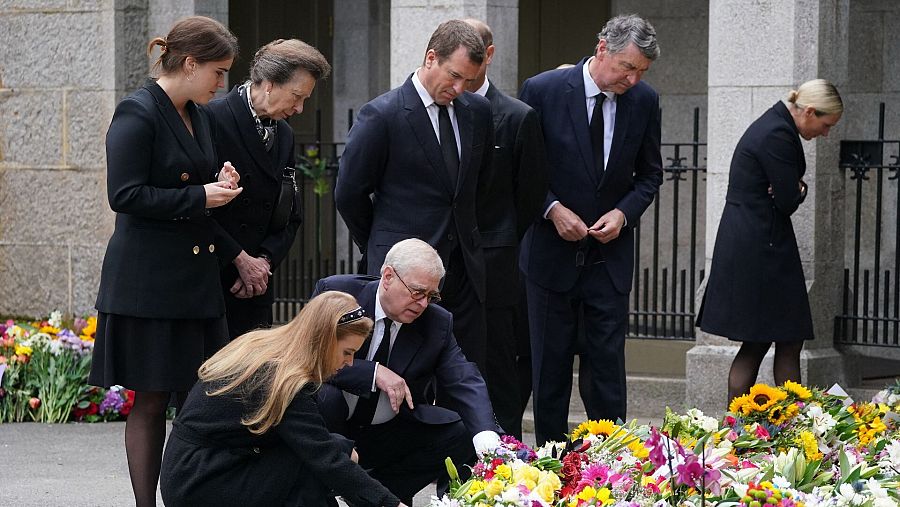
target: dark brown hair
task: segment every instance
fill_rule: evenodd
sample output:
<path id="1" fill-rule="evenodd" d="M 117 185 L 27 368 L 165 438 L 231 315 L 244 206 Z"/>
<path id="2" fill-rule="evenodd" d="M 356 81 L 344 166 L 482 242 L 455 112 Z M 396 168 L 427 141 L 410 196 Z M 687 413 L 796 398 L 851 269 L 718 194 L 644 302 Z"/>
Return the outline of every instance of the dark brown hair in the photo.
<path id="1" fill-rule="evenodd" d="M 255 84 L 259 84 L 264 80 L 281 85 L 291 80 L 297 70 L 304 70 L 310 73 L 315 80 L 327 78 L 331 71 L 331 67 L 327 60 L 316 48 L 298 39 L 278 39 L 263 46 L 255 54 L 250 70 L 251 81 Z"/>
<path id="2" fill-rule="evenodd" d="M 462 20 L 449 20 L 439 25 L 432 35 L 426 50 L 426 56 L 428 50 L 434 50 L 439 64 L 448 58 L 461 46 L 467 49 L 468 60 L 480 66 L 485 56 L 485 48 L 481 38 L 472 26 Z"/>
<path id="3" fill-rule="evenodd" d="M 223 25 L 217 21 L 207 17 L 199 16 L 191 16 L 179 20 L 172 28 L 166 38 L 156 37 L 149 43 L 147 51 L 149 56 L 155 46 L 160 46 L 161 53 L 152 69 L 161 68 L 163 74 L 171 74 L 179 70 L 188 56 L 194 57 L 198 63 L 202 63 L 236 57 L 238 53 L 238 45 L 237 38 Z"/>

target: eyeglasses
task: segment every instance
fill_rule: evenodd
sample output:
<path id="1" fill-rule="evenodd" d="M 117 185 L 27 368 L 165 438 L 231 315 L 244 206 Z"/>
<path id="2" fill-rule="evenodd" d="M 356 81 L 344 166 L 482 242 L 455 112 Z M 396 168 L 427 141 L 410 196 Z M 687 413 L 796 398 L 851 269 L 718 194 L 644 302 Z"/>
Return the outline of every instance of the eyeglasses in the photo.
<path id="1" fill-rule="evenodd" d="M 406 288 L 409 292 L 411 297 L 414 301 L 419 301 L 427 297 L 429 303 L 433 303 L 440 302 L 442 298 L 440 292 L 436 291 L 430 293 L 423 289 L 412 289 L 406 284 L 395 270 L 393 271 L 396 276 Z"/>

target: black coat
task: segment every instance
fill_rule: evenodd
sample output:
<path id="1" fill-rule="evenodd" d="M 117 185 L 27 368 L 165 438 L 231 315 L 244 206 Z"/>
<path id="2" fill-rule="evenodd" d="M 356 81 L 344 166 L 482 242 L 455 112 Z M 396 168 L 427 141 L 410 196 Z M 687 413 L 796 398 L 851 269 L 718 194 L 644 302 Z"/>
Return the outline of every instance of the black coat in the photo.
<path id="1" fill-rule="evenodd" d="M 198 382 L 191 391 L 176 419 L 165 450 L 160 478 L 160 488 L 166 506 L 250 506 L 299 505 L 298 491 L 308 500 L 315 489 L 331 490 L 356 505 L 369 506 L 396 506 L 400 501 L 349 458 L 352 442 L 328 432 L 320 414 L 311 388 L 302 389 L 289 404 L 280 423 L 261 436 L 253 434 L 240 421 L 249 412 L 248 406 L 231 395 L 208 396 L 205 392 L 213 387 L 210 383 Z"/>
<path id="2" fill-rule="evenodd" d="M 485 260 L 487 297 L 485 302 L 488 307 L 517 305 L 519 288 L 518 245 L 529 226 L 541 213 L 548 186 L 543 138 L 537 113 L 526 104 L 503 93 L 490 83 L 485 97 L 490 101 L 494 126 L 494 147 L 490 168 L 479 176 L 477 213 Z"/>
<path id="3" fill-rule="evenodd" d="M 285 120 L 278 120 L 275 143 L 270 152 L 266 151 L 259 137 L 247 103 L 235 87 L 223 98 L 212 101 L 208 107 L 214 121 L 216 130 L 215 141 L 219 168 L 226 161 L 230 161 L 241 176 L 239 184 L 243 189 L 240 195 L 227 205 L 213 210 L 213 216 L 225 231 L 219 245 L 220 257 L 225 264 L 222 271 L 222 284 L 228 298 L 233 298 L 229 290 L 239 275 L 232 261 L 243 250 L 253 257 L 265 253 L 271 258 L 273 271 L 287 255 L 301 222 L 299 194 L 295 194 L 293 212 L 286 226 L 275 231 L 270 224 L 282 183 L 282 169 L 295 166 L 293 130 Z M 274 300 L 274 284 L 270 283 L 265 294 L 246 300 L 250 305 L 270 306 Z"/>
<path id="4" fill-rule="evenodd" d="M 709 278 L 697 322 L 703 331 L 740 341 L 759 342 L 799 341 L 813 338 L 812 322 L 804 275 L 790 216 L 795 212 L 805 197 L 798 187 L 805 170 L 805 157 L 796 125 L 785 105 L 779 101 L 751 125 L 739 141 L 732 158 L 726 202 L 718 230 Z M 773 192 L 770 196 L 767 188 L 771 185 Z"/>
<path id="5" fill-rule="evenodd" d="M 493 134 L 490 105 L 483 97 L 466 92 L 453 101 L 459 132 L 461 153 L 457 187 L 453 188 L 432 123 L 412 81 L 409 77 L 404 84 L 370 101 L 361 108 L 356 122 L 349 133 L 345 150 L 342 155 L 335 190 L 335 202 L 355 242 L 366 253 L 368 274 L 378 274 L 388 250 L 397 242 L 409 238 L 420 238 L 436 249 L 446 265 L 454 249 L 460 247 L 466 271 L 480 301 L 484 301 L 485 271 L 481 240 L 476 218 L 476 187 L 479 176 L 489 167 Z"/>
<path id="6" fill-rule="evenodd" d="M 208 114 L 191 102 L 186 103 L 194 132 L 192 137 L 167 94 L 152 80 L 117 105 L 106 139 L 108 200 L 111 208 L 116 214 L 116 224 L 104 258 L 96 307 L 100 312 L 147 318 L 212 318 L 224 315 L 215 240 L 220 228 L 209 216 L 203 184 L 212 182 L 217 167 Z"/>

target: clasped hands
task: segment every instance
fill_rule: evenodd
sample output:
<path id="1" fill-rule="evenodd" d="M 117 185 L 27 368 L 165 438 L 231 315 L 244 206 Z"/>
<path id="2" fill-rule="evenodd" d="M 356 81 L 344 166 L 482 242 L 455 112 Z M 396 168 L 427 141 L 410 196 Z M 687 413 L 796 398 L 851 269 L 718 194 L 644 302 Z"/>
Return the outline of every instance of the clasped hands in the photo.
<path id="1" fill-rule="evenodd" d="M 218 181 L 204 185 L 204 189 L 206 194 L 206 208 L 213 208 L 222 206 L 229 203 L 233 199 L 242 192 L 242 188 L 237 185 L 240 180 L 240 175 L 230 162 L 226 161 L 217 176 Z"/>
<path id="2" fill-rule="evenodd" d="M 263 257 L 251 257 L 246 251 L 242 250 L 234 260 L 233 262 L 238 270 L 239 276 L 230 289 L 230 292 L 238 298 L 245 299 L 264 294 L 267 290 L 269 276 L 272 276 L 271 267 L 268 260 Z"/>
<path id="3" fill-rule="evenodd" d="M 573 242 L 579 241 L 589 235 L 604 244 L 616 239 L 620 234 L 625 222 L 625 214 L 616 207 L 599 218 L 594 224 L 589 227 L 583 222 L 579 216 L 560 203 L 556 203 L 548 213 L 548 217 L 553 223 L 560 237 L 565 240 Z"/>

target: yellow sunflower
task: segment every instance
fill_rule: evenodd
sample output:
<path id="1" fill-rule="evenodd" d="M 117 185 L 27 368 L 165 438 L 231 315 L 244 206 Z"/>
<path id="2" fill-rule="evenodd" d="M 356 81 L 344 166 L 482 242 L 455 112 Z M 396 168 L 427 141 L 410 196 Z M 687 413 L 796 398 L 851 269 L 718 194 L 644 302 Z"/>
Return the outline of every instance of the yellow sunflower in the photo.
<path id="1" fill-rule="evenodd" d="M 799 408 L 794 402 L 786 406 L 776 405 L 769 410 L 767 418 L 772 424 L 779 425 L 783 424 L 791 419 L 799 413 Z"/>
<path id="2" fill-rule="evenodd" d="M 620 428 L 620 427 L 611 421 L 603 419 L 604 420 L 589 420 L 582 423 L 573 431 L 571 438 L 573 441 L 588 435 L 598 435 L 609 436 Z"/>
<path id="3" fill-rule="evenodd" d="M 750 388 L 749 397 L 751 401 L 751 411 L 765 412 L 780 401 L 785 399 L 788 395 L 783 391 L 764 384 L 757 384 Z"/>
<path id="4" fill-rule="evenodd" d="M 736 414 L 740 413 L 741 414 L 746 415 L 750 413 L 749 407 L 751 400 L 748 394 L 738 396 L 732 399 L 731 403 L 729 405 L 729 412 Z"/>
<path id="5" fill-rule="evenodd" d="M 794 395 L 798 398 L 802 400 L 806 400 L 812 397 L 812 392 L 801 384 L 788 380 L 784 382 L 782 387 L 788 392 Z"/>

